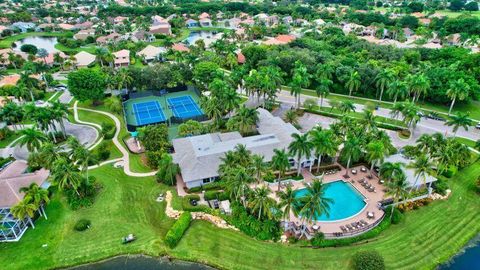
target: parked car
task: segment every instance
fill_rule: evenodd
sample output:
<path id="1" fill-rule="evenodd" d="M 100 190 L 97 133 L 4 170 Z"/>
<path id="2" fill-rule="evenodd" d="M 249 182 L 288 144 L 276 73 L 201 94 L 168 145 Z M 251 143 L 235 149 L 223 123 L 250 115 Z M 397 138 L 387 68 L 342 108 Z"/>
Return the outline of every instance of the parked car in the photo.
<path id="1" fill-rule="evenodd" d="M 480 129 L 480 123 L 475 126 L 476 129 Z"/>
<path id="2" fill-rule="evenodd" d="M 430 113 L 427 115 L 425 116 L 428 118 L 434 120 L 441 121 L 445 122 L 446 120 L 446 119 L 442 117 L 437 113 L 432 113 L 434 112 Z"/>

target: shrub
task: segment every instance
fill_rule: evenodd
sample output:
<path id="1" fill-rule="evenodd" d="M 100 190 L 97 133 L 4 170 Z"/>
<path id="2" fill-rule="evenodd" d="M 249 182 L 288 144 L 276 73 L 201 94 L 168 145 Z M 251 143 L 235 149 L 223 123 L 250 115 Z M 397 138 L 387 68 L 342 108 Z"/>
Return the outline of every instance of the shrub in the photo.
<path id="1" fill-rule="evenodd" d="M 79 219 L 74 226 L 74 229 L 77 231 L 84 231 L 90 227 L 91 223 L 91 221 L 87 219 Z"/>
<path id="2" fill-rule="evenodd" d="M 194 193 L 199 192 L 205 190 L 205 191 L 210 190 L 217 190 L 224 189 L 225 187 L 224 182 L 220 181 L 216 181 L 216 182 L 207 183 L 207 184 L 200 186 L 191 188 L 187 191 L 190 193 Z"/>
<path id="3" fill-rule="evenodd" d="M 391 219 L 391 223 L 393 224 L 397 224 L 401 222 L 403 219 L 403 215 L 401 211 L 397 208 L 394 208 L 393 213 L 392 212 L 392 206 L 388 206 L 385 210 L 385 213 L 386 211 L 387 215 L 391 215 L 389 214 L 392 213 Z"/>
<path id="4" fill-rule="evenodd" d="M 99 161 L 103 161 L 107 160 L 110 156 L 110 151 L 109 147 L 108 142 L 104 141 L 97 147 L 96 152 L 97 158 Z"/>
<path id="5" fill-rule="evenodd" d="M 373 250 L 369 251 L 364 251 L 358 252 L 354 255 L 353 260 L 353 269 L 358 270 L 381 270 L 385 269 L 385 267 L 384 258 L 376 251 Z"/>
<path id="6" fill-rule="evenodd" d="M 315 247 L 320 247 L 322 243 L 322 242 L 324 239 L 325 238 L 323 233 L 321 232 L 317 232 L 319 233 L 316 233 L 314 237 L 310 240 L 311 245 Z"/>
<path id="7" fill-rule="evenodd" d="M 476 191 L 479 195 L 480 193 L 480 177 L 479 177 L 476 182 Z"/>
<path id="8" fill-rule="evenodd" d="M 184 212 L 168 231 L 166 235 L 165 241 L 170 248 L 174 248 L 178 243 L 181 239 L 183 235 L 188 228 L 191 222 L 192 218 L 191 213 L 189 212 Z"/>
<path id="9" fill-rule="evenodd" d="M 312 110 L 317 106 L 317 102 L 316 99 L 312 98 L 307 98 L 303 103 L 303 107 L 307 110 Z"/>
<path id="10" fill-rule="evenodd" d="M 458 168 L 455 166 L 450 166 L 448 169 L 442 172 L 442 175 L 448 178 L 450 178 L 454 176 L 458 171 Z"/>
<path id="11" fill-rule="evenodd" d="M 213 200 L 217 199 L 221 201 L 226 200 L 230 197 L 228 195 L 226 192 L 214 191 L 206 191 L 204 195 L 205 200 Z"/>
<path id="12" fill-rule="evenodd" d="M 104 138 L 104 139 L 108 140 L 113 138 L 116 130 L 115 129 L 114 125 L 111 123 L 102 123 L 101 126 L 102 129 L 101 132 Z"/>
<path id="13" fill-rule="evenodd" d="M 440 177 L 433 183 L 433 187 L 436 193 L 437 193 L 444 196 L 446 195 L 446 190 L 449 189 L 448 182 L 444 179 Z"/>

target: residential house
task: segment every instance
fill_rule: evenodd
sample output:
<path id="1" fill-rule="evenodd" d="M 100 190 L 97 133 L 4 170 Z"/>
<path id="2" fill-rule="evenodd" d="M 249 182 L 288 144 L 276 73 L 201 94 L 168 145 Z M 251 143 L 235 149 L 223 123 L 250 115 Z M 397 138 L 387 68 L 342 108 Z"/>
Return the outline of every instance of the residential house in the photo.
<path id="1" fill-rule="evenodd" d="M 82 40 L 82 41 L 87 39 L 87 38 L 91 36 L 92 38 L 95 34 L 95 30 L 93 29 L 84 29 L 86 30 L 81 30 L 74 35 L 73 38 L 77 40 Z"/>
<path id="2" fill-rule="evenodd" d="M 432 184 L 437 180 L 436 178 L 428 174 L 426 176 L 424 179 L 420 179 L 415 175 L 415 171 L 414 169 L 409 167 L 409 166 L 413 161 L 407 158 L 401 154 L 395 154 L 385 158 L 384 162 L 388 162 L 395 163 L 397 162 L 405 164 L 404 169 L 405 167 L 405 175 L 407 179 L 408 186 L 418 190 L 424 187 L 428 187 L 430 189 Z"/>
<path id="3" fill-rule="evenodd" d="M 89 29 L 93 27 L 93 23 L 89 21 L 86 21 L 82 23 L 78 23 L 74 25 L 74 29 L 78 30 L 82 30 Z"/>
<path id="4" fill-rule="evenodd" d="M 69 31 L 74 29 L 74 25 L 69 24 L 65 23 L 61 23 L 57 25 L 58 28 L 64 30 Z"/>
<path id="5" fill-rule="evenodd" d="M 203 27 L 212 27 L 212 20 L 208 18 L 203 18 L 205 19 L 200 19 L 199 22 L 200 26 Z"/>
<path id="6" fill-rule="evenodd" d="M 128 20 L 128 17 L 118 16 L 114 18 L 113 19 L 113 23 L 116 25 L 123 24 L 124 22 L 124 21 Z"/>
<path id="7" fill-rule="evenodd" d="M 257 110 L 259 114 L 259 119 L 257 122 L 257 130 L 259 135 L 244 137 L 238 132 L 216 133 L 212 133 L 184 138 L 174 139 L 172 142 L 174 150 L 173 157 L 174 162 L 179 165 L 181 173 L 181 177 L 187 188 L 193 188 L 216 180 L 219 176 L 218 169 L 226 152 L 233 150 L 238 145 L 243 145 L 253 154 L 257 154 L 263 156 L 266 162 L 270 162 L 274 154 L 274 149 L 286 149 L 293 139 L 291 135 L 300 133 L 291 123 L 285 123 L 280 117 L 274 117 L 271 113 L 266 110 L 259 108 Z M 309 168 L 314 161 L 314 159 L 301 159 L 300 167 Z M 289 162 L 292 166 L 296 165 L 296 160 L 292 157 Z"/>
<path id="8" fill-rule="evenodd" d="M 125 49 L 118 51 L 113 53 L 114 59 L 114 66 L 117 67 L 124 67 L 129 66 L 130 62 L 130 51 Z"/>
<path id="9" fill-rule="evenodd" d="M 409 38 L 414 35 L 414 32 L 409 28 L 403 28 L 403 32 L 405 37 L 408 38 Z"/>
<path id="10" fill-rule="evenodd" d="M 109 43 L 114 43 L 119 41 L 122 37 L 120 34 L 114 32 L 106 36 L 102 36 L 97 38 L 96 41 L 98 44 L 105 45 Z"/>
<path id="11" fill-rule="evenodd" d="M 169 24 L 160 24 L 158 25 L 153 25 L 149 28 L 149 32 L 153 34 L 157 34 L 170 35 L 172 34 L 171 29 L 171 25 Z"/>
<path id="12" fill-rule="evenodd" d="M 191 50 L 182 43 L 176 43 L 172 45 L 171 49 L 174 51 L 184 52 L 188 52 Z"/>
<path id="13" fill-rule="evenodd" d="M 268 41 L 262 42 L 266 45 L 284 45 L 289 43 L 295 40 L 296 38 L 295 36 L 291 35 L 279 35 L 279 36 L 266 40 Z"/>
<path id="14" fill-rule="evenodd" d="M 18 74 L 13 74 L 11 75 L 7 75 L 2 77 L 0 81 L 0 87 L 6 86 L 8 85 L 12 86 L 16 86 L 18 82 L 20 79 L 20 75 Z"/>
<path id="15" fill-rule="evenodd" d="M 75 56 L 76 64 L 77 68 L 81 68 L 88 67 L 94 64 L 96 60 L 96 56 L 94 55 L 84 51 L 80 51 L 79 53 L 75 54 Z"/>
<path id="16" fill-rule="evenodd" d="M 25 33 L 31 30 L 35 29 L 35 24 L 31 22 L 16 22 L 12 24 L 10 28 L 13 29 L 18 29 L 20 32 Z"/>
<path id="17" fill-rule="evenodd" d="M 318 26 L 321 26 L 325 24 L 325 21 L 322 19 L 317 19 L 313 21 L 314 24 Z"/>
<path id="18" fill-rule="evenodd" d="M 186 22 L 186 27 L 189 28 L 199 27 L 199 25 L 198 21 L 197 21 L 193 19 L 188 19 Z"/>
<path id="19" fill-rule="evenodd" d="M 144 42 L 151 42 L 155 41 L 155 36 L 150 32 L 149 32 L 142 30 L 138 30 L 138 31 L 133 32 L 131 37 L 132 41 L 137 42 L 141 41 Z"/>
<path id="20" fill-rule="evenodd" d="M 25 194 L 19 190 L 23 187 L 27 187 L 34 183 L 35 183 L 42 188 L 47 189 L 50 185 L 47 179 L 50 171 L 43 169 L 30 173 L 26 172 L 28 167 L 27 162 L 17 160 L 7 166 L 4 170 L 0 172 L 0 242 L 18 242 L 28 228 L 29 224 L 28 218 L 19 219 L 15 218 L 10 209 L 24 199 Z"/>
<path id="21" fill-rule="evenodd" d="M 200 14 L 198 18 L 200 19 L 198 20 L 205 19 L 210 19 L 211 17 L 208 13 L 204 12 L 201 14 Z"/>
<path id="22" fill-rule="evenodd" d="M 431 19 L 427 18 L 423 18 L 419 19 L 419 22 L 423 25 L 427 26 L 431 23 Z"/>
<path id="23" fill-rule="evenodd" d="M 301 18 L 297 19 L 294 22 L 295 26 L 303 27 L 311 25 L 310 24 L 307 20 L 303 19 L 299 19 Z"/>
<path id="24" fill-rule="evenodd" d="M 244 64 L 246 62 L 246 58 L 241 51 L 239 51 L 235 54 L 237 55 L 237 60 L 238 64 Z"/>
<path id="25" fill-rule="evenodd" d="M 143 60 L 143 61 L 148 63 L 149 62 L 162 59 L 162 55 L 166 53 L 167 51 L 168 50 L 164 47 L 157 47 L 150 45 L 147 46 L 139 52 L 138 51 L 138 56 L 140 56 Z"/>
<path id="26" fill-rule="evenodd" d="M 285 24 L 288 24 L 289 25 L 293 23 L 293 19 L 292 16 L 286 16 L 282 18 L 282 22 Z"/>
<path id="27" fill-rule="evenodd" d="M 156 15 L 155 15 L 153 16 L 152 17 L 152 24 L 154 25 L 169 24 L 168 20 L 167 20 L 160 16 Z"/>
<path id="28" fill-rule="evenodd" d="M 42 62 L 49 66 L 51 66 L 55 64 L 59 64 L 55 61 L 55 54 L 59 53 L 57 54 L 64 60 L 68 58 L 68 56 L 64 53 L 60 51 L 61 52 L 51 52 L 46 56 L 48 57 L 42 58 L 38 58 L 37 57 L 36 62 Z"/>
<path id="29" fill-rule="evenodd" d="M 447 37 L 447 41 L 448 45 L 455 46 L 460 45 L 461 43 L 461 35 L 459 33 L 456 33 L 452 34 Z"/>

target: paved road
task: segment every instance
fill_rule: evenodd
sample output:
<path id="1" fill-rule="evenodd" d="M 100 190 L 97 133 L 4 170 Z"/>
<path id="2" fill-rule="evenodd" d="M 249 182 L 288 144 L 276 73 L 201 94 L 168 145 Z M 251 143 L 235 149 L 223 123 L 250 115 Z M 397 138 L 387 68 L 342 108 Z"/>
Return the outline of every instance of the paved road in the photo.
<path id="1" fill-rule="evenodd" d="M 123 167 L 124 171 L 128 176 L 139 177 L 144 177 L 156 175 L 156 171 L 151 172 L 147 173 L 135 173 L 130 170 L 129 157 L 129 152 L 125 148 L 118 138 L 121 128 L 121 123 L 119 119 L 114 115 L 110 113 L 102 111 L 84 108 L 78 108 L 78 101 L 76 101 L 74 105 L 74 112 L 75 120 L 80 123 L 89 124 L 95 124 L 87 122 L 78 120 L 78 110 L 82 110 L 94 112 L 98 113 L 103 114 L 111 118 L 115 123 L 116 131 L 112 140 L 116 147 L 119 149 L 123 156 L 121 159 L 115 159 L 116 162 L 123 160 Z"/>
<path id="2" fill-rule="evenodd" d="M 429 134 L 439 132 L 445 135 L 450 136 L 454 135 L 452 127 L 446 126 L 444 122 L 425 118 L 422 118 L 415 129 L 415 133 L 420 134 L 427 133 Z M 480 130 L 471 127 L 467 132 L 462 128 L 458 130 L 456 136 L 459 137 L 469 139 L 475 141 L 480 139 Z M 290 105 L 295 105 L 294 97 L 290 95 L 288 91 L 283 90 L 276 96 L 278 96 L 277 100 Z M 376 113 L 374 114 L 388 118 L 393 118 L 390 114 L 391 110 L 384 108 L 380 108 L 374 112 Z M 365 106 L 361 104 L 355 104 L 356 112 L 362 112 Z M 314 97 L 305 95 L 301 95 L 301 103 L 303 103 L 305 99 L 310 98 L 316 98 Z M 328 98 L 324 99 L 323 106 L 329 107 L 330 105 Z M 320 101 L 318 98 L 318 105 Z"/>
<path id="3" fill-rule="evenodd" d="M 58 100 L 60 103 L 69 104 L 73 98 L 73 97 L 69 91 L 67 90 L 65 90 L 59 98 Z"/>

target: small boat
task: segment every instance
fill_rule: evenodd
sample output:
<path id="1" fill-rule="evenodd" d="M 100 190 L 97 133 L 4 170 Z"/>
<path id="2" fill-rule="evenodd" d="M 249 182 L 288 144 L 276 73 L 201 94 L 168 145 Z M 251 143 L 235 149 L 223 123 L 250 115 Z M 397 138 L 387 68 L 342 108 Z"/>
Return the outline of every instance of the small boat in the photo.
<path id="1" fill-rule="evenodd" d="M 132 234 L 127 235 L 129 236 L 123 237 L 122 242 L 122 244 L 126 244 L 132 242 L 136 240 L 136 237 Z"/>

